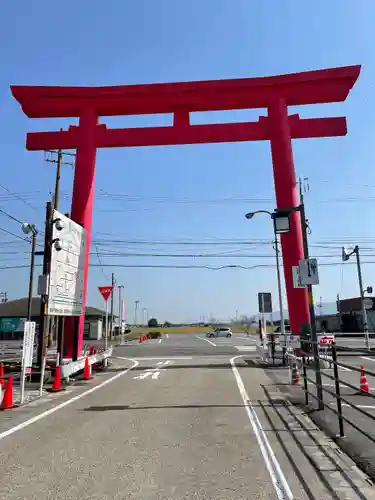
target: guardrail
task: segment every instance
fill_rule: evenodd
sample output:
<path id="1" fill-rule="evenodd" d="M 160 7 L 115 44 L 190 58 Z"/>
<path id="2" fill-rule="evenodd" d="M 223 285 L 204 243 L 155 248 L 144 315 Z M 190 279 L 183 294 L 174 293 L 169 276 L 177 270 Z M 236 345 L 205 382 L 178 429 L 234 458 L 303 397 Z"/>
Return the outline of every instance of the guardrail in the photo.
<path id="1" fill-rule="evenodd" d="M 72 361 L 65 363 L 61 364 L 61 379 L 67 379 L 74 374 L 84 369 L 85 361 L 86 357 L 82 357 L 82 358 L 76 361 Z M 112 356 L 113 348 L 112 346 L 107 349 L 90 356 L 87 356 L 88 362 L 90 366 L 95 364 L 104 362 L 107 359 Z"/>
<path id="2" fill-rule="evenodd" d="M 340 386 L 344 386 L 354 390 L 356 394 L 363 394 L 360 387 L 344 380 L 339 375 L 339 367 L 370 376 L 375 377 L 375 372 L 363 369 L 337 360 L 337 347 L 335 343 L 325 346 L 323 351 L 320 347 L 319 342 L 307 341 L 301 341 L 301 349 L 296 353 L 291 350 L 286 350 L 286 356 L 290 365 L 297 364 L 302 371 L 303 386 L 300 387 L 304 392 L 306 406 L 310 404 L 310 397 L 318 402 L 318 410 L 328 409 L 337 416 L 340 437 L 345 436 L 344 422 L 354 428 L 372 442 L 375 443 L 375 437 L 370 434 L 360 427 L 343 413 L 342 406 L 344 404 L 370 419 L 375 421 L 375 416 L 362 408 L 360 408 L 341 394 Z M 328 378 L 334 382 L 334 391 L 322 385 L 321 365 L 323 362 L 325 367 L 327 365 L 334 370 L 332 374 L 325 372 L 323 376 Z M 324 403 L 324 392 L 333 397 L 336 403 L 336 408 Z M 313 384 L 316 388 L 315 395 L 309 388 L 308 383 Z M 315 371 L 315 381 L 308 373 L 308 369 Z M 375 395 L 370 391 L 365 393 L 368 397 L 375 399 Z M 311 353 L 313 353 L 313 359 L 311 359 Z"/>

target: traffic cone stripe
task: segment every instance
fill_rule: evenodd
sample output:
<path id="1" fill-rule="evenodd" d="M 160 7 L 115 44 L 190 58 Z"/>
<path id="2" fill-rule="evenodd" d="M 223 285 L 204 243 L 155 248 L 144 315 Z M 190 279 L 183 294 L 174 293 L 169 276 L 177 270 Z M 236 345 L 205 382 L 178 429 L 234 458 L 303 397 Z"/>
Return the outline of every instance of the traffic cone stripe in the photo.
<path id="1" fill-rule="evenodd" d="M 360 373 L 360 389 L 361 393 L 369 393 L 369 387 L 366 374 L 364 371 L 364 367 L 362 364 L 360 367 L 361 372 Z"/>

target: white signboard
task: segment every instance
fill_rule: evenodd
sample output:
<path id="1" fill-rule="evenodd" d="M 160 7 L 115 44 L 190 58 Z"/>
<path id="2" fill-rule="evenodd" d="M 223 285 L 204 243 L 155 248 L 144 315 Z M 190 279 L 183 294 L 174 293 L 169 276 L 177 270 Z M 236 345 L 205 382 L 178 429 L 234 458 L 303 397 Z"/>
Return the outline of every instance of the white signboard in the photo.
<path id="1" fill-rule="evenodd" d="M 301 343 L 300 336 L 298 335 L 286 334 L 280 336 L 280 344 L 281 346 L 285 346 L 287 348 L 299 348 L 301 347 Z"/>
<path id="2" fill-rule="evenodd" d="M 317 259 L 312 258 L 310 259 L 304 259 L 299 262 L 299 267 L 300 283 L 303 285 L 315 285 L 319 284 L 319 280 L 318 269 Z"/>
<path id="3" fill-rule="evenodd" d="M 51 267 L 49 283 L 48 302 L 48 315 L 75 316 L 79 316 L 82 314 L 84 283 L 84 271 L 86 240 L 86 231 L 78 224 L 56 210 L 53 211 L 53 226 L 51 260 Z M 57 239 L 61 249 L 57 251 L 56 246 Z"/>
<path id="4" fill-rule="evenodd" d="M 294 288 L 305 288 L 305 285 L 302 285 L 301 282 L 300 278 L 299 267 L 297 266 L 293 266 L 292 268 L 293 284 Z"/>
<path id="5" fill-rule="evenodd" d="M 35 330 L 36 322 L 26 321 L 24 327 L 23 347 L 22 356 L 22 365 L 24 373 L 30 373 L 32 365 L 33 357 L 34 340 L 35 334 Z"/>

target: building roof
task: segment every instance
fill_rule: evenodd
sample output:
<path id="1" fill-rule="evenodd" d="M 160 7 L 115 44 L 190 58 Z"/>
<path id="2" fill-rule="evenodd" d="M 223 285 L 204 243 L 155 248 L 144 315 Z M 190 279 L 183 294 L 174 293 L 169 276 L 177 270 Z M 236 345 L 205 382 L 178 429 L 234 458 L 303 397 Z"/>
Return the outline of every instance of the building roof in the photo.
<path id="1" fill-rule="evenodd" d="M 27 317 L 28 297 L 22 298 L 10 301 L 0 304 L 0 317 Z M 38 317 L 40 314 L 40 297 L 32 297 L 32 306 L 31 317 Z M 99 309 L 91 306 L 87 306 L 85 317 L 100 317 L 106 312 Z M 113 317 L 116 317 L 115 313 Z"/>

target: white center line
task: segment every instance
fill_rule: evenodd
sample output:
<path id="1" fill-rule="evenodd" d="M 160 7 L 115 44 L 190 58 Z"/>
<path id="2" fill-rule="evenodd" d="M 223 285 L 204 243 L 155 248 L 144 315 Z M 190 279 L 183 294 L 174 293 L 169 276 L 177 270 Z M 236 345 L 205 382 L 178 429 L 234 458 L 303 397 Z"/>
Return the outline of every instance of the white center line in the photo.
<path id="1" fill-rule="evenodd" d="M 294 496 L 292 492 L 271 446 L 264 431 L 261 423 L 252 405 L 241 377 L 235 362 L 236 359 L 241 358 L 241 356 L 235 356 L 230 361 L 232 367 L 232 371 L 234 376 L 250 422 L 262 454 L 264 461 L 269 473 L 278 499 L 281 500 L 294 500 Z"/>

